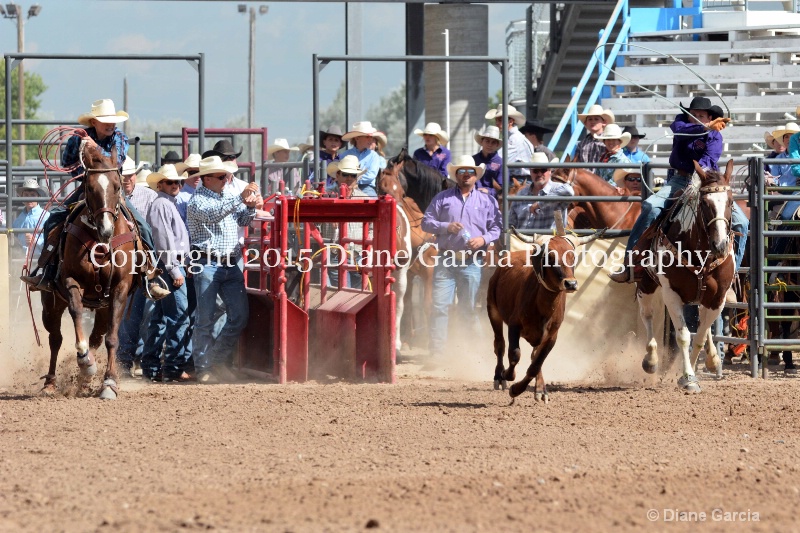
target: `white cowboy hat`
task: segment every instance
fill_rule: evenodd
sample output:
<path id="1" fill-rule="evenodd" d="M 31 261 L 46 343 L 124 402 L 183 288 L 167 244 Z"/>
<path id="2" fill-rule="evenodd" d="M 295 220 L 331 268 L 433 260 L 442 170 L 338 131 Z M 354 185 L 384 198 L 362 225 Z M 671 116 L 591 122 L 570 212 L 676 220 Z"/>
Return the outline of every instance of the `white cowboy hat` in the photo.
<path id="1" fill-rule="evenodd" d="M 164 180 L 185 180 L 186 177 L 178 174 L 175 165 L 169 164 L 165 164 L 156 172 L 150 173 L 146 178 L 147 185 L 152 189 L 157 190 L 158 183 Z"/>
<path id="2" fill-rule="evenodd" d="M 196 176 L 201 176 L 225 172 L 226 173 L 235 173 L 239 166 L 233 161 L 225 161 L 223 162 L 219 156 L 211 156 L 200 160 L 198 167 L 199 170 Z"/>
<path id="3" fill-rule="evenodd" d="M 507 113 L 509 118 L 513 118 L 518 125 L 523 125 L 526 120 L 525 116 L 513 106 L 509 105 L 507 107 Z M 496 109 L 491 109 L 485 114 L 485 118 L 491 120 L 495 119 L 497 117 L 502 117 L 503 111 L 503 105 L 499 104 Z"/>
<path id="4" fill-rule="evenodd" d="M 91 112 L 82 114 L 78 117 L 78 122 L 83 125 L 88 126 L 93 118 L 103 123 L 120 123 L 128 120 L 129 116 L 125 111 L 116 111 L 113 101 L 109 99 L 103 99 L 93 102 Z"/>
<path id="5" fill-rule="evenodd" d="M 373 136 L 378 130 L 372 126 L 371 121 L 364 121 L 353 124 L 352 130 L 342 135 L 342 141 L 348 141 L 357 137 L 362 136 Z"/>
<path id="6" fill-rule="evenodd" d="M 481 139 L 486 138 L 496 140 L 502 142 L 502 137 L 499 128 L 496 126 L 490 125 L 492 126 L 486 126 L 481 129 L 474 134 L 474 138 L 477 143 L 481 144 Z"/>
<path id="7" fill-rule="evenodd" d="M 307 138 L 306 143 L 298 143 L 300 144 L 295 148 L 301 152 L 305 152 L 311 149 L 313 149 L 314 145 L 314 135 L 311 135 Z"/>
<path id="8" fill-rule="evenodd" d="M 449 177 L 455 179 L 457 170 L 461 168 L 470 168 L 475 169 L 477 177 L 479 180 L 485 172 L 485 164 L 476 165 L 472 156 L 466 155 L 456 157 L 452 162 L 447 164 L 447 170 Z"/>
<path id="9" fill-rule="evenodd" d="M 147 183 L 147 178 L 151 172 L 149 169 L 141 169 L 136 175 L 136 179 L 135 181 L 136 185 L 146 185 Z"/>
<path id="10" fill-rule="evenodd" d="M 187 170 L 192 169 L 199 169 L 199 164 L 202 159 L 200 153 L 192 153 L 182 162 L 175 164 L 176 171 L 180 174 L 184 174 Z"/>
<path id="11" fill-rule="evenodd" d="M 373 136 L 375 139 L 379 149 L 382 151 L 388 143 L 388 139 L 385 133 L 378 130 Z"/>
<path id="12" fill-rule="evenodd" d="M 595 104 L 588 109 L 586 113 L 577 115 L 578 120 L 585 124 L 586 118 L 590 116 L 601 116 L 605 121 L 607 125 L 615 123 L 615 117 L 612 111 L 603 109 L 601 105 Z"/>
<path id="13" fill-rule="evenodd" d="M 780 144 L 785 146 L 783 143 L 783 139 L 784 135 L 789 134 L 794 134 L 800 132 L 800 127 L 797 123 L 791 122 L 786 124 L 783 128 L 773 131 L 772 135 Z"/>
<path id="14" fill-rule="evenodd" d="M 130 175 L 135 173 L 142 168 L 141 163 L 138 168 L 133 159 L 127 156 L 126 157 L 121 170 L 121 175 Z"/>
<path id="15" fill-rule="evenodd" d="M 775 140 L 775 139 L 769 131 L 766 131 L 763 136 L 764 140 L 771 149 L 772 144 Z"/>
<path id="16" fill-rule="evenodd" d="M 631 138 L 631 134 L 627 132 L 623 132 L 619 125 L 611 123 L 613 124 L 606 124 L 601 135 L 594 134 L 594 138 L 599 140 L 612 139 L 617 139 L 621 141 L 623 147 L 627 146 Z"/>
<path id="17" fill-rule="evenodd" d="M 549 163 L 558 162 L 558 158 L 548 159 L 547 155 L 543 152 L 534 151 L 531 157 L 531 163 Z"/>
<path id="18" fill-rule="evenodd" d="M 355 174 L 359 176 L 363 175 L 367 170 L 360 167 L 358 158 L 354 155 L 348 155 L 340 160 L 329 163 L 327 167 L 327 172 L 329 176 L 336 177 L 337 171 L 349 174 Z"/>
<path id="19" fill-rule="evenodd" d="M 277 138 L 274 140 L 274 144 L 270 145 L 267 150 L 267 156 L 270 157 L 272 156 L 274 152 L 282 150 L 292 150 L 286 138 Z"/>
<path id="20" fill-rule="evenodd" d="M 616 169 L 613 174 L 613 179 L 618 187 L 622 188 L 626 186 L 624 182 L 625 178 L 630 174 L 634 174 L 642 176 L 642 172 L 641 168 L 627 168 L 623 169 Z"/>
<path id="21" fill-rule="evenodd" d="M 415 129 L 413 133 L 419 136 L 430 135 L 436 136 L 442 146 L 449 142 L 449 136 L 447 132 L 443 130 L 439 124 L 434 122 L 426 124 L 425 129 Z"/>
<path id="22" fill-rule="evenodd" d="M 34 177 L 29 177 L 24 180 L 22 185 L 17 188 L 17 195 L 21 196 L 23 190 L 31 190 L 36 191 L 38 196 L 49 197 L 50 193 L 43 187 L 39 184 L 38 180 Z"/>

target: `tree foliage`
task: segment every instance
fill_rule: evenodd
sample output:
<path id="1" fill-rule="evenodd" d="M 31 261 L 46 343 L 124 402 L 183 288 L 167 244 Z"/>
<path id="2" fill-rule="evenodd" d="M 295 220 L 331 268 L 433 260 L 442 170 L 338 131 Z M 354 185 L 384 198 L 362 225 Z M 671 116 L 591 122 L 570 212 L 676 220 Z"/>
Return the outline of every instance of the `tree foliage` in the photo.
<path id="1" fill-rule="evenodd" d="M 26 119 L 34 120 L 38 118 L 37 113 L 41 106 L 41 95 L 48 89 L 41 76 L 35 72 L 25 71 L 25 111 Z M 11 76 L 12 118 L 19 118 L 19 91 L 18 76 L 19 68 L 12 70 Z M 25 129 L 25 138 L 31 140 L 41 140 L 48 128 L 43 125 L 27 125 Z M 5 120 L 5 70 L 0 68 L 0 120 Z M 19 126 L 12 126 L 12 139 L 19 139 Z M 0 148 L 0 158 L 6 159 L 4 143 Z M 0 129 L 0 138 L 5 139 L 6 132 L 4 124 Z"/>

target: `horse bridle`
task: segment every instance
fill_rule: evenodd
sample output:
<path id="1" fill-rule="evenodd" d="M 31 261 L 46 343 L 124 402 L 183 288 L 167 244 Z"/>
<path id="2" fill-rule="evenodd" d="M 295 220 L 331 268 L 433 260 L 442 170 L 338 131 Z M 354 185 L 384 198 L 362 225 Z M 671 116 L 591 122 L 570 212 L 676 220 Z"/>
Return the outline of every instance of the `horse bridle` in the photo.
<path id="1" fill-rule="evenodd" d="M 727 185 L 723 186 L 704 186 L 699 188 L 698 190 L 701 196 L 701 197 L 710 194 L 722 192 L 727 192 L 731 190 L 731 187 Z M 725 221 L 729 230 L 731 225 L 731 221 L 725 217 L 723 212 L 723 216 L 718 216 L 713 218 L 705 224 L 708 228 L 715 222 L 720 220 Z M 727 203 L 732 204 L 732 200 Z"/>

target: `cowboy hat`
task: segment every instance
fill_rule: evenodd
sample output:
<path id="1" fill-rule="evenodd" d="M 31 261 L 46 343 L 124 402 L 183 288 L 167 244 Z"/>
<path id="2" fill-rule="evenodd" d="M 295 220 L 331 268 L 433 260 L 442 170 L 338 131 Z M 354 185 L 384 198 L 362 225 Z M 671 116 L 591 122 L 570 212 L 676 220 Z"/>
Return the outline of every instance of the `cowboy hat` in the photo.
<path id="1" fill-rule="evenodd" d="M 626 126 L 623 130 L 624 133 L 630 133 L 631 137 L 632 138 L 636 138 L 641 139 L 646 137 L 646 134 L 639 134 L 638 129 L 634 126 Z"/>
<path id="2" fill-rule="evenodd" d="M 496 126 L 485 126 L 479 131 L 474 134 L 474 138 L 477 143 L 481 145 L 482 138 L 486 138 L 496 140 L 502 142 L 502 137 L 499 128 Z"/>
<path id="3" fill-rule="evenodd" d="M 599 116 L 603 118 L 607 124 L 613 124 L 615 121 L 615 117 L 612 111 L 610 110 L 603 109 L 601 105 L 593 104 L 584 114 L 578 114 L 577 117 L 585 126 L 586 119 L 590 116 Z"/>
<path id="4" fill-rule="evenodd" d="M 277 138 L 274 140 L 274 144 L 270 145 L 267 150 L 267 156 L 270 157 L 276 152 L 282 150 L 292 150 L 286 138 Z"/>
<path id="5" fill-rule="evenodd" d="M 141 169 L 141 164 L 137 167 L 133 159 L 126 155 L 121 171 L 121 175 L 129 175 L 133 174 L 137 172 Z"/>
<path id="6" fill-rule="evenodd" d="M 534 151 L 531 157 L 530 163 L 551 163 L 558 162 L 558 158 L 548 159 L 547 155 L 543 152 Z"/>
<path id="7" fill-rule="evenodd" d="M 797 123 L 793 122 L 785 124 L 785 126 L 772 132 L 772 137 L 784 146 L 783 139 L 784 135 L 789 134 L 795 134 L 800 132 L 800 128 Z"/>
<path id="8" fill-rule="evenodd" d="M 169 150 L 161 159 L 161 165 L 170 164 L 175 164 L 183 161 L 182 157 L 174 150 Z"/>
<path id="9" fill-rule="evenodd" d="M 764 140 L 770 148 L 772 147 L 772 143 L 776 140 L 775 139 L 769 131 L 765 131 L 763 136 Z"/>
<path id="10" fill-rule="evenodd" d="M 320 140 L 324 141 L 325 137 L 330 135 L 335 136 L 341 138 L 343 135 L 341 128 L 335 125 L 330 125 L 326 130 L 322 130 L 319 132 Z"/>
<path id="11" fill-rule="evenodd" d="M 509 105 L 507 107 L 507 113 L 509 118 L 513 118 L 517 124 L 524 124 L 526 120 L 525 116 L 513 106 Z M 496 109 L 491 109 L 485 114 L 485 118 L 489 120 L 493 120 L 497 117 L 502 117 L 503 111 L 503 105 L 499 104 Z"/>
<path id="12" fill-rule="evenodd" d="M 90 112 L 82 114 L 78 117 L 78 122 L 83 125 L 90 126 L 90 120 L 95 119 L 102 123 L 112 123 L 116 124 L 128 120 L 129 116 L 125 111 L 116 111 L 113 101 L 109 99 L 103 99 L 94 101 Z"/>
<path id="13" fill-rule="evenodd" d="M 435 136 L 439 140 L 440 144 L 444 145 L 449 142 L 449 136 L 447 132 L 443 130 L 439 124 L 434 122 L 426 124 L 424 129 L 415 129 L 414 134 L 422 137 L 425 135 L 431 135 Z"/>
<path id="14" fill-rule="evenodd" d="M 309 135 L 305 143 L 300 143 L 294 149 L 298 150 L 302 153 L 314 148 L 314 135 Z"/>
<path id="15" fill-rule="evenodd" d="M 387 137 L 385 133 L 378 130 L 373 136 L 378 146 L 379 150 L 383 151 L 388 143 Z"/>
<path id="16" fill-rule="evenodd" d="M 605 126 L 601 135 L 594 134 L 594 138 L 599 140 L 612 139 L 619 139 L 624 147 L 631 141 L 631 133 L 623 132 L 619 125 L 611 123 Z"/>
<path id="17" fill-rule="evenodd" d="M 231 157 L 238 158 L 241 154 L 243 150 L 236 152 L 231 142 L 231 141 L 224 139 L 216 143 L 211 150 L 208 150 L 202 154 L 203 159 L 213 156 L 224 157 Z"/>
<path id="18" fill-rule="evenodd" d="M 184 174 L 187 170 L 192 169 L 199 169 L 199 163 L 201 159 L 201 155 L 196 153 L 192 153 L 182 162 L 175 164 L 176 171 L 180 174 Z"/>
<path id="19" fill-rule="evenodd" d="M 691 114 L 691 110 L 696 110 L 707 111 L 712 118 L 712 119 L 721 118 L 724 114 L 720 106 L 712 105 L 710 99 L 706 97 L 694 97 L 688 107 L 684 107 L 682 103 L 679 104 L 680 109 L 685 113 Z"/>
<path id="20" fill-rule="evenodd" d="M 184 180 L 187 178 L 178 174 L 175 165 L 169 164 L 165 164 L 160 168 L 158 172 L 153 172 L 146 176 L 146 183 L 151 189 L 158 190 L 157 184 L 164 180 Z"/>
<path id="21" fill-rule="evenodd" d="M 364 136 L 373 136 L 378 130 L 372 126 L 371 121 L 364 121 L 353 124 L 352 130 L 342 135 L 342 141 L 348 141 L 357 137 Z"/>
<path id="22" fill-rule="evenodd" d="M 233 161 L 222 161 L 219 156 L 214 155 L 201 159 L 198 165 L 199 170 L 196 176 L 203 176 L 211 174 L 226 173 L 235 173 L 239 166 Z"/>
<path id="23" fill-rule="evenodd" d="M 518 129 L 522 134 L 529 133 L 536 135 L 539 139 L 543 139 L 544 134 L 553 133 L 554 130 L 547 128 L 542 125 L 541 121 L 537 120 L 528 120 L 523 126 Z"/>
<path id="24" fill-rule="evenodd" d="M 625 169 L 616 169 L 613 174 L 613 179 L 617 186 L 621 188 L 625 187 L 624 181 L 627 176 L 631 174 L 642 176 L 642 172 L 640 168 L 627 168 Z"/>
<path id="25" fill-rule="evenodd" d="M 24 180 L 22 185 L 17 188 L 17 195 L 20 196 L 22 195 L 22 191 L 27 190 L 32 190 L 38 193 L 37 196 L 47 197 L 50 196 L 49 192 L 43 187 L 39 184 L 38 180 L 34 177 L 29 177 Z"/>
<path id="26" fill-rule="evenodd" d="M 457 170 L 461 168 L 468 168 L 475 169 L 477 178 L 480 179 L 484 173 L 485 169 L 485 164 L 476 165 L 472 156 L 466 155 L 462 155 L 455 158 L 453 162 L 447 164 L 447 168 L 448 176 L 455 179 Z"/>
<path id="27" fill-rule="evenodd" d="M 141 169 L 136 175 L 135 181 L 136 185 L 147 185 L 147 178 L 151 172 L 149 169 Z"/>
<path id="28" fill-rule="evenodd" d="M 355 174 L 359 176 L 363 175 L 367 170 L 360 167 L 358 158 L 354 155 L 348 155 L 340 160 L 329 163 L 327 167 L 328 176 L 335 177 L 338 171 L 349 174 Z"/>

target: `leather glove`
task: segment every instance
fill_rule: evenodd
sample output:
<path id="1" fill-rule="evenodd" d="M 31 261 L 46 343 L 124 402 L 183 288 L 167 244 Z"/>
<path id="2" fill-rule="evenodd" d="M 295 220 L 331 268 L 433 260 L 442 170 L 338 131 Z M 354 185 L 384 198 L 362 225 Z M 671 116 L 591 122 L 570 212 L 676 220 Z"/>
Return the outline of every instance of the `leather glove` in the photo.
<path id="1" fill-rule="evenodd" d="M 664 185 L 665 181 L 663 177 L 655 177 L 654 180 L 654 186 L 659 187 Z"/>
<path id="2" fill-rule="evenodd" d="M 708 123 L 707 128 L 711 130 L 722 131 L 720 130 L 724 129 L 731 120 L 732 119 L 722 117 L 715 119 Z"/>

